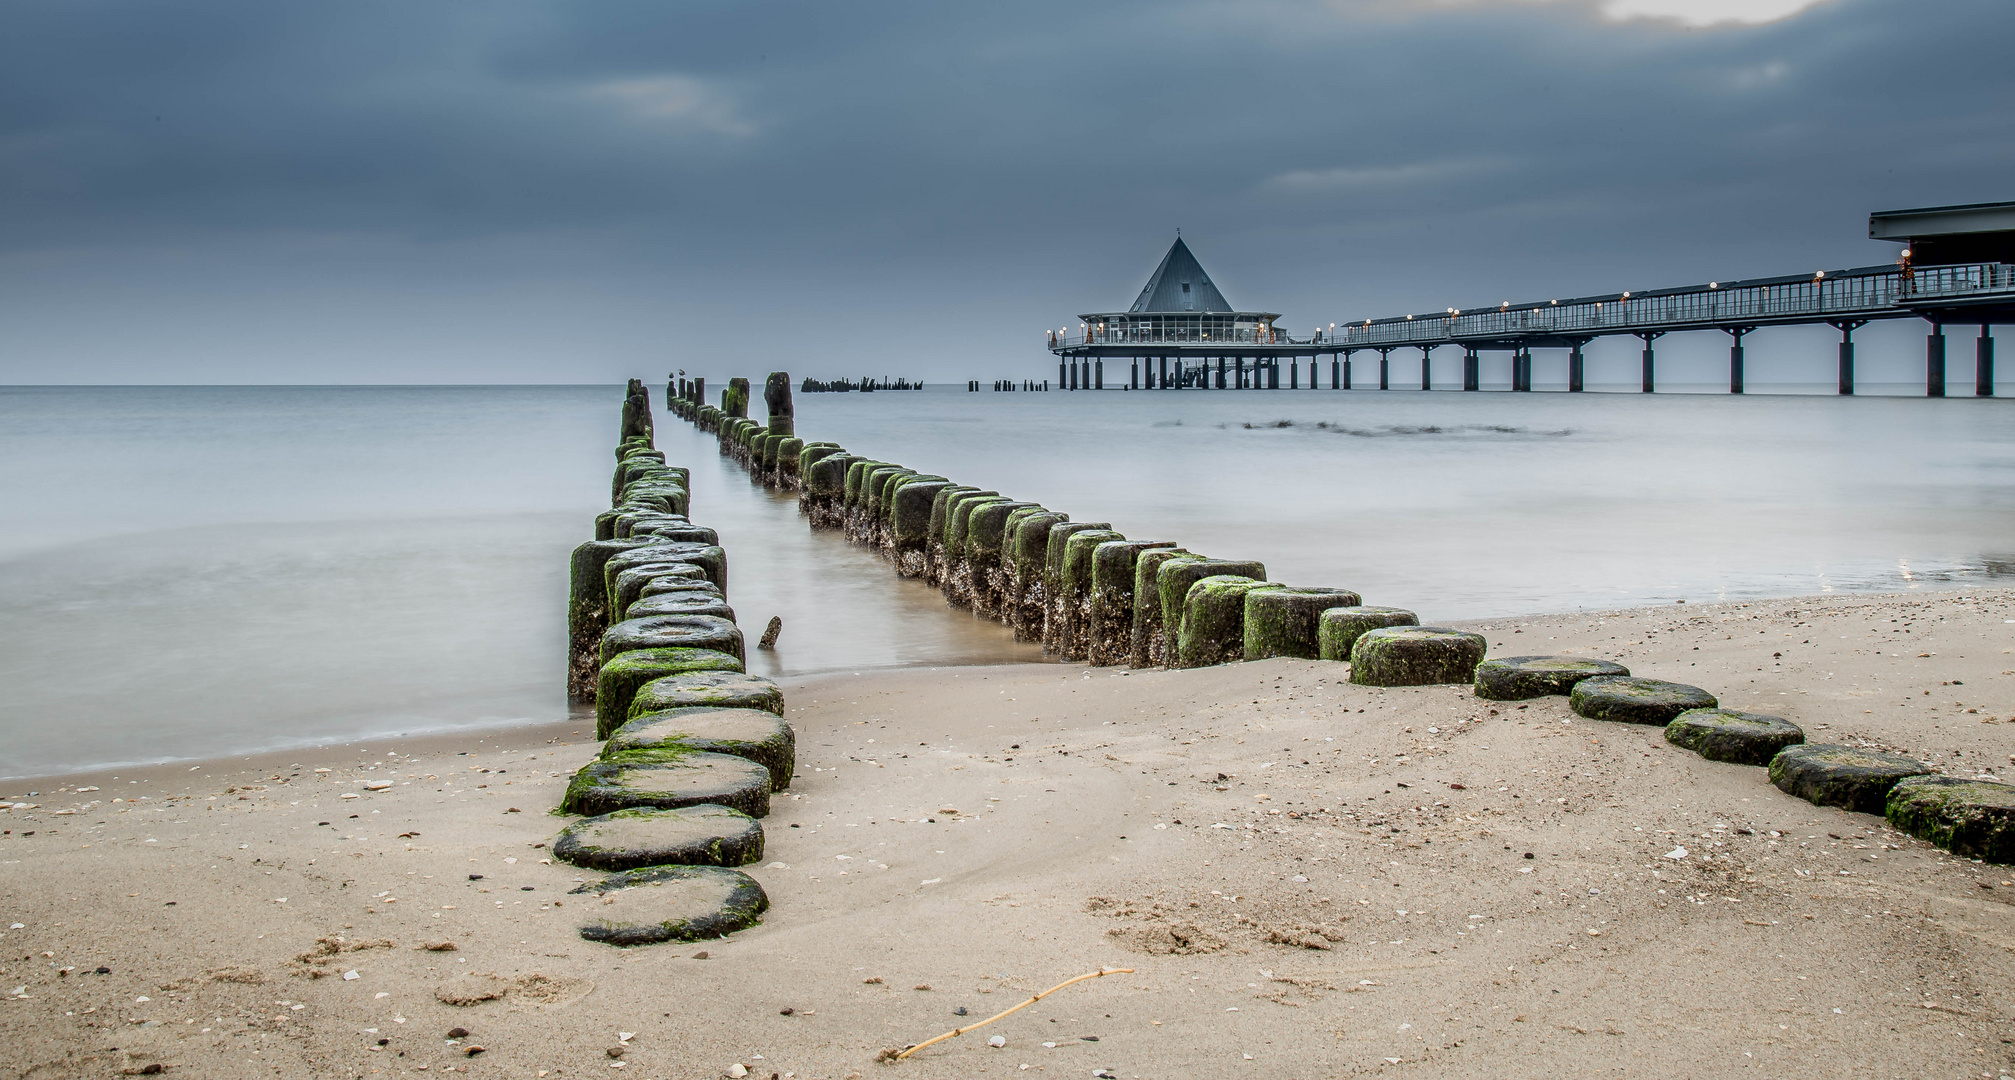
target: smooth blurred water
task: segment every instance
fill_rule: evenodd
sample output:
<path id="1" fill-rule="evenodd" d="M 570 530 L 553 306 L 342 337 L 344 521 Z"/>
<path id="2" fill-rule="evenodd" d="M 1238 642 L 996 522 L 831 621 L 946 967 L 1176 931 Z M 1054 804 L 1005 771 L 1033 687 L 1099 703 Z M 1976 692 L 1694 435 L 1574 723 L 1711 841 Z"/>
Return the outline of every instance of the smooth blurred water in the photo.
<path id="1" fill-rule="evenodd" d="M 261 388 L 0 388 L 0 777 L 563 717 L 565 556 L 605 504 L 621 391 L 613 387 Z M 946 390 L 797 396 L 799 434 L 1014 495 L 1215 556 L 1262 559 L 1278 581 L 1347 586 L 1432 619 L 1840 590 L 1912 588 L 1986 581 L 2015 563 L 2015 415 L 2003 401 L 1878 398 L 1310 392 L 968 393 Z M 719 530 L 731 556 L 730 600 L 752 637 L 773 614 L 786 620 L 776 653 L 751 652 L 751 670 L 769 675 L 1035 658 L 1034 653 L 830 534 L 807 530 L 792 497 L 763 491 L 717 455 L 713 440 L 661 414 L 658 444 L 693 472 L 693 518 Z"/>

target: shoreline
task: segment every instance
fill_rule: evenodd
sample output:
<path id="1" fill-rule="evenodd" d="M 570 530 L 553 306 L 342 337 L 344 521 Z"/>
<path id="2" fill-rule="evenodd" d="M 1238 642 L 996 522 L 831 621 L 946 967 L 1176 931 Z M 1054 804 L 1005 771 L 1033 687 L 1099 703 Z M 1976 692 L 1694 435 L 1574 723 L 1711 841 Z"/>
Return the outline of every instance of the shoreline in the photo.
<path id="1" fill-rule="evenodd" d="M 867 1077 L 881 1048 L 917 1042 L 1099 966 L 1128 967 L 892 1067 L 914 1077 L 1111 1071 L 1120 1076 L 1556 1075 L 1604 1068 L 1628 1075 L 1925 1075 L 2015 1068 L 2004 1030 L 2015 1016 L 2015 869 L 1961 860 L 1863 815 L 1809 805 L 1773 789 L 1759 768 L 1713 763 L 1666 743 L 1657 729 L 1576 718 L 1561 698 L 1484 702 L 1462 687 L 1360 688 L 1332 663 L 1279 659 L 1173 672 L 1043 664 L 873 671 L 783 680 L 800 746 L 798 779 L 775 799 L 763 861 L 746 867 L 775 903 L 762 924 L 717 942 L 618 950 L 577 937 L 576 869 L 543 860 L 561 822 L 544 812 L 597 748 L 585 723 L 373 742 L 137 770 L 71 777 L 0 819 L 6 953 L 0 1061 L 29 1076 L 97 1076 L 161 1065 L 169 1076 L 576 1075 L 620 1063 L 645 1075 Z M 1963 776 L 2015 768 L 2015 694 L 2009 693 L 2015 590 L 1681 606 L 1473 623 L 1496 655 L 1574 651 L 1710 688 L 1729 706 L 1785 715 L 1822 739 L 1901 749 Z"/>
<path id="2" fill-rule="evenodd" d="M 561 738 L 557 732 L 592 740 L 593 706 L 576 704 L 567 719 L 537 720 L 412 733 L 368 736 L 289 747 L 254 749 L 240 753 L 136 763 L 108 764 L 79 769 L 0 778 L 0 788 L 38 788 L 52 784 L 94 783 L 115 773 L 128 774 L 149 770 L 171 773 L 177 767 L 227 765 L 235 761 L 260 762 L 268 769 L 278 767 L 280 759 L 374 745 L 422 745 L 437 751 L 449 743 L 490 742 L 503 738 L 520 747 Z M 1481 632 L 1533 623 L 1545 624 L 1592 618 L 1608 620 L 1654 618 L 1660 615 L 1742 610 L 1772 605 L 1795 606 L 1898 602 L 1949 597 L 1962 593 L 2015 598 L 2015 587 L 1955 583 L 1921 591 L 1869 593 L 1852 592 L 1812 594 L 1710 603 L 1678 602 L 1653 606 L 1498 616 L 1480 619 L 1445 620 L 1435 624 Z M 1058 667 L 1087 666 L 1082 662 L 1048 657 L 1031 663 L 994 663 L 864 666 L 859 671 L 833 670 L 778 676 L 779 684 L 788 688 L 810 681 L 896 673 L 964 670 L 969 668 Z M 1124 667 L 1089 669 L 1095 671 L 1131 670 Z M 2015 699 L 2005 709 L 2015 715 Z M 1490 655 L 1501 655 L 1494 643 Z M 591 730 L 582 736 L 582 722 Z"/>

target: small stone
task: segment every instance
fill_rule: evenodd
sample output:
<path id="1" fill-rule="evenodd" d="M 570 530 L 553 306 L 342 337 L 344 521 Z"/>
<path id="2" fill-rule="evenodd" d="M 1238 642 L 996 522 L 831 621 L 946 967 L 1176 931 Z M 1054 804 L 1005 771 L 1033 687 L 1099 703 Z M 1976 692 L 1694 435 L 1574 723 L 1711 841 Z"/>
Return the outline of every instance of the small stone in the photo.
<path id="1" fill-rule="evenodd" d="M 780 1015 L 787 1016 L 793 1015 L 796 1010 L 792 1007 L 785 1007 L 779 1010 Z"/>
<path id="2" fill-rule="evenodd" d="M 486 1048 L 479 1045 L 470 1045 L 463 1048 L 463 1053 L 468 1057 L 473 1057 L 481 1054 L 485 1052 Z"/>
<path id="3" fill-rule="evenodd" d="M 469 1031 L 463 1027 L 457 1026 L 450 1029 L 446 1034 L 446 1038 L 453 1039 L 465 1038 L 469 1035 Z"/>
<path id="4" fill-rule="evenodd" d="M 966 1007 L 960 1006 L 953 1009 L 953 1015 L 962 1017 L 968 1015 L 968 1011 Z"/>
<path id="5" fill-rule="evenodd" d="M 710 959 L 709 952 L 704 949 L 693 954 L 692 958 L 698 960 L 705 960 Z"/>
<path id="6" fill-rule="evenodd" d="M 345 981 L 357 980 L 361 977 L 358 971 L 352 969 L 344 973 L 342 977 Z"/>
<path id="7" fill-rule="evenodd" d="M 914 989 L 918 991 L 928 991 L 932 989 L 931 985 L 926 983 L 927 984 L 916 984 Z"/>
<path id="8" fill-rule="evenodd" d="M 734 1078 L 741 1078 L 749 1076 L 749 1070 L 742 1063 L 735 1063 L 728 1068 L 727 1075 Z"/>
<path id="9" fill-rule="evenodd" d="M 607 1056 L 613 1059 L 619 1059 L 623 1057 L 626 1052 L 626 1048 L 622 1046 L 614 1046 L 606 1049 L 605 1052 Z"/>
<path id="10" fill-rule="evenodd" d="M 987 1044 L 991 1047 L 996 1049 L 1005 1047 L 1007 1041 L 1004 1036 L 996 1035 L 988 1039 Z"/>

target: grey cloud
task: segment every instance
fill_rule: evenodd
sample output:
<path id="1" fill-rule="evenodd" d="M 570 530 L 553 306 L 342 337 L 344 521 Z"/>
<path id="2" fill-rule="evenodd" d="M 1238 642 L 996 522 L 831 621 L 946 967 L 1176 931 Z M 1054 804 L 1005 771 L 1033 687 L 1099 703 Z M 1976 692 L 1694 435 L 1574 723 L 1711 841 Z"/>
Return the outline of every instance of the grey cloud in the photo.
<path id="1" fill-rule="evenodd" d="M 1590 3 L 1080 4 L 494 3 L 296 5 L 112 3 L 14 4 L 0 59 L 0 249 L 16 338 L 0 341 L 0 380 L 29 379 L 62 352 L 131 359 L 150 339 L 53 326 L 49 312 L 88 310 L 91 288 L 133 298 L 172 292 L 231 342 L 248 266 L 280 274 L 305 312 L 326 292 L 357 349 L 391 347 L 414 326 L 413 297 L 430 297 L 428 330 L 459 324 L 468 349 L 413 357 L 418 370 L 453 379 L 566 329 L 567 311 L 541 303 L 534 335 L 515 304 L 470 304 L 468 296 L 583 290 L 609 298 L 575 316 L 609 352 L 589 378 L 680 348 L 718 356 L 750 348 L 750 318 L 784 336 L 849 330 L 806 364 L 850 371 L 867 361 L 924 375 L 1041 367 L 1026 339 L 1078 311 L 1125 302 L 1179 224 L 1235 302 L 1286 311 L 1295 328 L 1361 315 L 1875 261 L 1888 251 L 1861 238 L 1860 218 L 1882 206 L 2006 197 L 2015 86 L 1999 53 L 2015 33 L 2015 9 L 1990 0 L 1837 0 L 1769 25 L 1686 30 L 1658 20 L 1608 20 Z M 957 350 L 873 341 L 874 328 L 943 322 L 967 329 Z M 298 378 L 341 379 L 323 352 Z M 549 364 L 555 379 L 583 371 L 574 357 Z"/>

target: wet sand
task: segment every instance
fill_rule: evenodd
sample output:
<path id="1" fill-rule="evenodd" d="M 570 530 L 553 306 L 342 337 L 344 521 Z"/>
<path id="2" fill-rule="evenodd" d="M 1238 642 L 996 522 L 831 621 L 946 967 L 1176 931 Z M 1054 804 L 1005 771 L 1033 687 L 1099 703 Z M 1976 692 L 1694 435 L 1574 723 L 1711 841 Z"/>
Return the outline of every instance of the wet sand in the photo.
<path id="1" fill-rule="evenodd" d="M 763 925 L 724 941 L 618 950 L 577 938 L 579 870 L 545 861 L 565 778 L 596 751 L 588 724 L 363 744 L 10 784 L 33 808 L 0 812 L 0 1076 L 101 1077 L 162 1065 L 166 1076 L 723 1076 L 739 1063 L 753 1076 L 1120 1076 L 1999 1076 L 2015 1066 L 2015 870 L 1953 858 L 1865 816 L 1811 806 L 1777 792 L 1759 769 L 1712 763 L 1666 744 L 1657 730 L 1574 718 L 1561 698 L 1490 704 L 1459 686 L 1381 690 L 1345 684 L 1342 665 L 1278 660 L 1177 673 L 1034 665 L 887 671 L 786 681 L 800 751 L 797 782 L 776 800 L 758 877 L 774 903 Z M 1481 622 L 1495 656 L 1566 651 L 1621 659 L 1638 674 L 1698 683 L 1735 708 L 1786 716 L 1818 740 L 1896 748 L 1963 776 L 2015 772 L 2015 592 L 1975 590 L 1920 596 L 1819 598 Z M 1086 983 L 895 1066 L 873 1060 L 1101 965 L 1138 969 Z M 475 984 L 507 992 L 471 1006 L 444 1003 Z"/>

